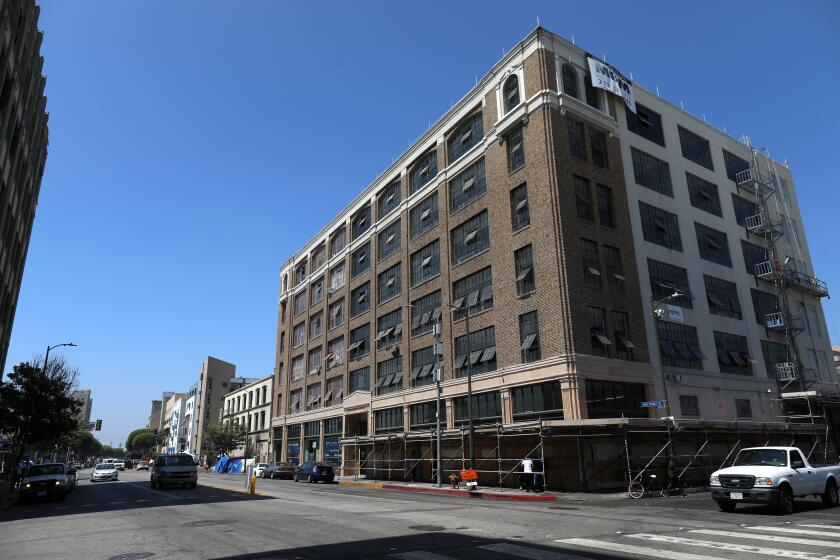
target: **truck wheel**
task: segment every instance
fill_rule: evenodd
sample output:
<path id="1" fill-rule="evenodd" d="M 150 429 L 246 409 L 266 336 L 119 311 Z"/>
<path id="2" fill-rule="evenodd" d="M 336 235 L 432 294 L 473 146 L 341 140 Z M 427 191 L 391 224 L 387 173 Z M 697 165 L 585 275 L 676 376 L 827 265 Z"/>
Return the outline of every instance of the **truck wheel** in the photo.
<path id="1" fill-rule="evenodd" d="M 732 501 L 718 501 L 718 505 L 721 511 L 729 513 L 736 511 L 737 504 Z"/>
<path id="2" fill-rule="evenodd" d="M 834 507 L 838 505 L 838 489 L 835 481 L 831 479 L 827 481 L 826 488 L 825 492 L 821 496 L 822 501 L 825 506 L 830 507 Z"/>
<path id="3" fill-rule="evenodd" d="M 789 486 L 782 486 L 779 491 L 777 510 L 779 514 L 785 515 L 792 514 L 794 510 L 794 499 L 792 491 Z"/>

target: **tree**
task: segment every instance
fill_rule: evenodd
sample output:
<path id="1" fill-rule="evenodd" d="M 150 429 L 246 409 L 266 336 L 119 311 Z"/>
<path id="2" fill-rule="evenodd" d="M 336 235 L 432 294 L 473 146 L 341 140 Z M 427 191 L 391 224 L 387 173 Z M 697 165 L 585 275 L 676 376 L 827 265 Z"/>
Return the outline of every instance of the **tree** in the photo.
<path id="1" fill-rule="evenodd" d="M 131 432 L 127 438 L 125 443 L 125 447 L 130 453 L 143 454 L 147 454 L 151 452 L 155 445 L 157 438 L 152 429 L 146 428 L 140 428 Z"/>
<path id="2" fill-rule="evenodd" d="M 217 451 L 219 455 L 229 455 L 230 452 L 242 446 L 246 438 L 246 432 L 244 426 L 236 424 L 230 424 L 226 425 L 215 425 L 208 428 L 206 436 L 208 443 Z"/>
<path id="3" fill-rule="evenodd" d="M 78 458 L 85 458 L 95 456 L 101 453 L 102 445 L 87 429 L 79 429 L 65 435 L 58 443 L 59 449 L 72 451 Z"/>
<path id="4" fill-rule="evenodd" d="M 123 448 L 113 447 L 106 445 L 102 445 L 101 453 L 104 458 L 121 458 L 125 456 L 125 451 Z"/>
<path id="5" fill-rule="evenodd" d="M 78 373 L 76 369 L 69 367 L 61 356 L 57 356 L 49 365 L 46 372 L 30 363 L 22 363 L 14 367 L 7 381 L 0 381 L 0 433 L 6 434 L 11 440 L 16 459 L 14 464 L 18 464 L 27 446 L 54 443 L 79 427 L 77 417 L 81 404 L 71 396 Z"/>

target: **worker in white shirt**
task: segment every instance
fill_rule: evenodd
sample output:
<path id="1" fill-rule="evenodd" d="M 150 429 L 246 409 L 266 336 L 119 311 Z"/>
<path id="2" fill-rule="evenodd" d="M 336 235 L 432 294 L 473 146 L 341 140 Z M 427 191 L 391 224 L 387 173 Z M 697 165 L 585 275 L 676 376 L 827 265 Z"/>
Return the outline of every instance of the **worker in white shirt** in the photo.
<path id="1" fill-rule="evenodd" d="M 534 478 L 533 469 L 533 462 L 530 458 L 526 457 L 521 461 L 522 469 L 520 487 L 521 490 L 523 485 L 527 492 L 532 492 L 533 482 Z"/>

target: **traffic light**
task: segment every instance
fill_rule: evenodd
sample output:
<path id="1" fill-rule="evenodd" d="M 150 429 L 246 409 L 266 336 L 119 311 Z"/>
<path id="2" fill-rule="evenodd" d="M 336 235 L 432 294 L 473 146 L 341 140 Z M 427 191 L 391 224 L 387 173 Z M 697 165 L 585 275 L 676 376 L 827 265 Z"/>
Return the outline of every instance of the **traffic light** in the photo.
<path id="1" fill-rule="evenodd" d="M 95 431 L 101 431 L 102 424 L 102 420 L 101 419 L 97 419 L 95 425 Z"/>

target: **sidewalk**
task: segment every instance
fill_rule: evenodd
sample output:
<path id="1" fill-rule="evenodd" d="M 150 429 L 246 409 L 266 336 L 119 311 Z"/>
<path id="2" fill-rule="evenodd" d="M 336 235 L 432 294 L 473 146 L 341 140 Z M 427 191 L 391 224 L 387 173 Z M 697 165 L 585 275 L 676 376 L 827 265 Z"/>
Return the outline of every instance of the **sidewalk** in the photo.
<path id="1" fill-rule="evenodd" d="M 354 480 L 353 477 L 339 477 L 338 484 L 342 485 L 403 491 L 448 495 L 466 497 L 476 499 L 539 502 L 552 502 L 557 500 L 557 494 L 550 492 L 531 493 L 524 491 L 507 488 L 480 488 L 472 492 L 461 488 L 456 489 L 447 484 L 439 488 L 431 483 L 420 483 L 389 481 L 376 481 L 361 479 Z"/>

